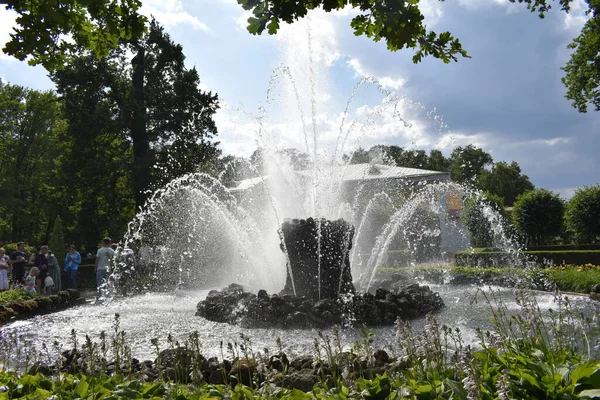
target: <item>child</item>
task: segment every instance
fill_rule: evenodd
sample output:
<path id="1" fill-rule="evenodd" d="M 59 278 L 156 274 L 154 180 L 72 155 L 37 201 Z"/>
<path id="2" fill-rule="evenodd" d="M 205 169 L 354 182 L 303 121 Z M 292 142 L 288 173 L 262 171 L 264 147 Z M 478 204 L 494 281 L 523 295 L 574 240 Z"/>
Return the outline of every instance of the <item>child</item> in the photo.
<path id="1" fill-rule="evenodd" d="M 8 290 L 9 288 L 9 284 L 8 271 L 9 265 L 7 259 L 5 255 L 5 250 L 4 248 L 0 248 L 0 291 Z"/>
<path id="2" fill-rule="evenodd" d="M 29 272 L 29 274 L 25 280 L 25 289 L 28 293 L 33 294 L 37 293 L 36 290 L 36 280 L 39 273 L 39 269 L 36 267 L 32 267 Z"/>

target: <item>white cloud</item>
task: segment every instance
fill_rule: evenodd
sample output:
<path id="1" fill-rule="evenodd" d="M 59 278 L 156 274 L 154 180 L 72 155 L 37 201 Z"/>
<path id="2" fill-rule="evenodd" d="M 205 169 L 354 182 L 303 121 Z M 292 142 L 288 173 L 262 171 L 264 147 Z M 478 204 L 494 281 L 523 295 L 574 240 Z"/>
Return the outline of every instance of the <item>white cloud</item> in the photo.
<path id="1" fill-rule="evenodd" d="M 420 9 L 424 16 L 426 25 L 430 28 L 436 24 L 442 19 L 443 15 L 442 3 L 438 0 L 421 0 L 419 4 Z"/>
<path id="2" fill-rule="evenodd" d="M 382 88 L 387 89 L 395 90 L 396 91 L 403 87 L 406 82 L 404 78 L 400 77 L 382 76 L 378 76 L 369 72 L 363 65 L 361 61 L 356 58 L 350 58 L 347 63 L 354 71 L 356 77 L 365 78 L 371 78 L 375 80 L 380 84 Z"/>
<path id="3" fill-rule="evenodd" d="M 248 21 L 248 17 L 249 18 L 253 15 L 251 11 L 246 11 L 237 17 L 233 18 L 236 24 L 239 28 L 245 32 L 247 32 Z"/>
<path id="4" fill-rule="evenodd" d="M 555 188 L 549 189 L 552 191 L 559 194 L 562 198 L 567 200 L 570 199 L 578 188 L 576 187 L 563 187 L 559 188 Z"/>
<path id="5" fill-rule="evenodd" d="M 140 10 L 140 13 L 149 17 L 153 16 L 162 24 L 169 28 L 183 24 L 191 25 L 193 29 L 208 32 L 210 31 L 209 27 L 203 22 L 194 16 L 185 11 L 182 2 L 179 0 L 145 0 Z"/>
<path id="6" fill-rule="evenodd" d="M 564 29 L 575 32 L 579 32 L 589 17 L 585 14 L 588 9 L 588 6 L 584 0 L 576 0 L 571 3 L 571 9 L 569 13 L 564 13 Z"/>
<path id="7" fill-rule="evenodd" d="M 17 13 L 11 10 L 7 10 L 3 7 L 0 7 L 0 48 L 3 48 L 6 43 L 10 40 L 10 33 L 12 33 L 13 29 L 16 25 L 16 21 Z M 5 60 L 12 60 L 16 61 L 16 59 L 8 55 L 3 52 L 0 52 L 0 59 Z"/>

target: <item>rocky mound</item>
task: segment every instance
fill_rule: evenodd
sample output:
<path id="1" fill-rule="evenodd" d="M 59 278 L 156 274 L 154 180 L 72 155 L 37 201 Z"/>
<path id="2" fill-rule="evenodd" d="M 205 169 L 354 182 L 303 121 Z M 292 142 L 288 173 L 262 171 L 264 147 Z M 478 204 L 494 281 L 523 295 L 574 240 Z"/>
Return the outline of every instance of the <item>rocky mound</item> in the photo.
<path id="1" fill-rule="evenodd" d="M 435 312 L 444 306 L 442 299 L 427 286 L 412 284 L 396 290 L 378 289 L 374 295 L 369 293 L 343 297 L 336 300 L 327 298 L 315 301 L 308 298 L 289 295 L 269 295 L 264 289 L 255 294 L 244 291 L 242 285 L 232 284 L 219 291 L 214 290 L 209 293 L 206 299 L 198 303 L 196 315 L 214 321 L 251 327 L 312 328 L 323 328 L 335 325 L 362 325 L 373 326 L 393 324 L 398 317 L 402 319 L 411 319 Z"/>

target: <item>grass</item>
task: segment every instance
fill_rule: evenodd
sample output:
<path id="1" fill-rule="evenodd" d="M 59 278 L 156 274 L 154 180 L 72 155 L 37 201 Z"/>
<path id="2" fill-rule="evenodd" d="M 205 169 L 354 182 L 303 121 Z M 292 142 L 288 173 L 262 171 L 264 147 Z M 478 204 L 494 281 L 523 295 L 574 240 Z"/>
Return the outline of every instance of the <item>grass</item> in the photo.
<path id="1" fill-rule="evenodd" d="M 68 371 L 64 358 L 50 353 L 63 350 L 57 345 L 38 354 L 29 354 L 16 336 L 0 335 L 0 359 L 5 360 L 21 360 L 18 367 L 8 371 L 6 362 L 0 376 L 0 398 L 53 399 L 196 399 L 374 399 L 557 399 L 598 398 L 600 394 L 600 368 L 597 321 L 586 319 L 573 309 L 567 297 L 556 295 L 556 308 L 544 317 L 531 293 L 521 292 L 517 295 L 518 312 L 511 311 L 494 297 L 494 292 L 479 292 L 476 301 L 486 301 L 494 324 L 490 331 L 477 330 L 478 346 L 465 345 L 460 330 L 441 325 L 430 315 L 424 331 L 414 332 L 409 323 L 398 321 L 395 328 L 396 342 L 387 349 L 391 359 L 383 371 L 378 360 L 378 352 L 373 347 L 373 332 L 363 328 L 362 338 L 349 350 L 341 345 L 341 331 L 335 328 L 331 335 L 318 334 L 314 341 L 313 370 L 319 380 L 307 391 L 280 387 L 282 376 L 295 373 L 285 368 L 277 370 L 270 367 L 271 352 L 255 352 L 249 339 L 242 334 L 240 343 L 227 344 L 227 353 L 232 366 L 247 365 L 246 376 L 237 375 L 230 385 L 208 384 L 194 362 L 174 366 L 175 377 L 169 375 L 166 368 L 156 380 L 149 381 L 131 368 L 131 356 L 126 334 L 120 327 L 120 317 L 116 314 L 112 332 L 101 334 L 99 344 L 87 337 L 80 341 L 72 330 L 72 348 L 83 354 L 77 371 Z M 199 359 L 201 348 L 200 337 L 193 333 L 183 345 L 168 339 L 168 348 L 189 351 Z M 55 360 L 57 371 L 48 375 L 31 372 L 31 366 L 43 360 Z M 234 366 L 226 372 L 224 354 L 220 367 L 225 375 L 234 373 Z M 114 360 L 114 372 L 107 373 L 108 359 Z M 152 340 L 159 360 L 162 354 L 156 341 Z M 281 356 L 285 343 L 272 354 Z"/>

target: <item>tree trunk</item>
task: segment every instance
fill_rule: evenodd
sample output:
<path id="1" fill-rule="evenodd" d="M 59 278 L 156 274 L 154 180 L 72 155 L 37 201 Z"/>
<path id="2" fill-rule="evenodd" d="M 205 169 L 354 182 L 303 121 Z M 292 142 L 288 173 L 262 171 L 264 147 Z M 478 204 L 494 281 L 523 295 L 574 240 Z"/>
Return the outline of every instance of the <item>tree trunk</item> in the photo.
<path id="1" fill-rule="evenodd" d="M 149 187 L 150 180 L 151 158 L 149 140 L 146 130 L 146 111 L 144 95 L 145 50 L 143 47 L 136 43 L 134 46 L 137 53 L 132 60 L 132 84 L 133 88 L 131 96 L 132 106 L 132 116 L 130 128 L 133 146 L 133 180 L 135 195 L 136 207 L 139 208 L 144 204 L 147 196 L 146 191 Z"/>

